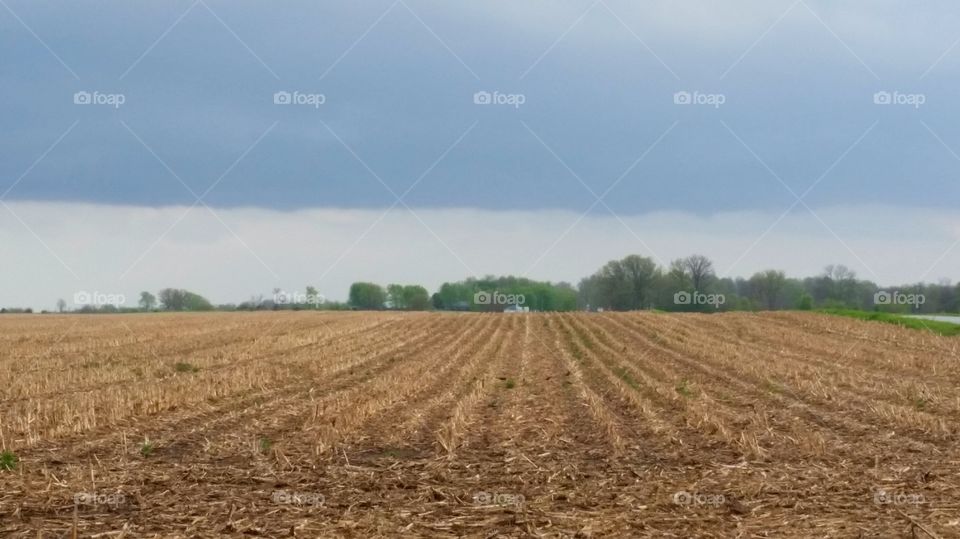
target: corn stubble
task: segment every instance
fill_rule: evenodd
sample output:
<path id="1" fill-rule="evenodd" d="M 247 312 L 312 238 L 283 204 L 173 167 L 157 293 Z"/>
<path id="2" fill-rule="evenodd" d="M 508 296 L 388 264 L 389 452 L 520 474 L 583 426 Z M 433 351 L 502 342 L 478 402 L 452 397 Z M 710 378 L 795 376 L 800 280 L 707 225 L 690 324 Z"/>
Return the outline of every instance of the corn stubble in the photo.
<path id="1" fill-rule="evenodd" d="M 0 366 L 8 378 L 0 387 L 0 536 L 211 537 L 237 536 L 367 537 L 614 536 L 646 537 L 817 536 L 949 537 L 960 535 L 960 443 L 960 359 L 957 340 L 897 327 L 805 313 L 721 314 L 585 313 L 567 314 L 375 313 L 274 312 L 187 315 L 15 316 L 0 319 Z"/>

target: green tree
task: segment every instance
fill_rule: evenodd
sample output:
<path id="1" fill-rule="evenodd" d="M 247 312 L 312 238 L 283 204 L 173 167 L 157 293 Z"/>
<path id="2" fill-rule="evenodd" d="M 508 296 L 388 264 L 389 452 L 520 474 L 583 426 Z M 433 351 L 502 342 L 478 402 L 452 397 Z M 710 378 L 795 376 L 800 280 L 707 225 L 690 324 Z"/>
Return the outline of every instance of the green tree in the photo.
<path id="1" fill-rule="evenodd" d="M 358 282 L 351 285 L 349 293 L 349 303 L 353 308 L 368 310 L 379 310 L 383 308 L 387 298 L 386 293 L 382 287 L 374 283 L 364 282 Z"/>
<path id="2" fill-rule="evenodd" d="M 146 311 L 152 311 L 156 307 L 157 303 L 157 298 L 151 293 L 147 291 L 143 291 L 140 295 L 139 306 L 141 310 Z"/>
<path id="3" fill-rule="evenodd" d="M 431 303 L 429 293 L 424 287 L 417 285 L 409 285 L 403 287 L 402 293 L 404 308 L 413 311 L 418 311 L 429 310 Z"/>
<path id="4" fill-rule="evenodd" d="M 850 308 L 856 308 L 860 307 L 857 297 L 857 284 L 856 273 L 844 265 L 831 265 L 825 267 L 824 272 L 820 278 L 821 292 L 824 296 L 821 301 L 829 305 L 835 305 Z"/>
<path id="5" fill-rule="evenodd" d="M 661 271 L 652 259 L 636 255 L 629 255 L 621 261 L 625 279 L 629 285 L 631 298 L 630 305 L 631 309 L 642 309 L 649 306 L 653 293 L 653 286 Z"/>
<path id="6" fill-rule="evenodd" d="M 775 270 L 767 270 L 753 275 L 750 280 L 750 284 L 753 291 L 752 297 L 767 310 L 774 310 L 778 308 L 782 305 L 782 295 L 786 282 L 786 276 L 784 272 Z"/>
<path id="7" fill-rule="evenodd" d="M 603 307 L 618 310 L 634 310 L 649 307 L 653 302 L 655 284 L 661 273 L 655 262 L 648 258 L 636 255 L 630 255 L 620 260 L 610 261 L 595 274 L 595 281 L 587 286 L 594 286 L 593 294 L 596 307 Z"/>
<path id="8" fill-rule="evenodd" d="M 404 286 L 397 284 L 391 284 L 387 286 L 387 300 L 393 309 L 399 310 L 403 310 L 407 309 L 404 293 Z"/>
<path id="9" fill-rule="evenodd" d="M 213 310 L 212 304 L 205 298 L 199 295 L 186 290 L 169 288 L 159 291 L 158 298 L 164 309 L 170 311 L 204 311 Z"/>

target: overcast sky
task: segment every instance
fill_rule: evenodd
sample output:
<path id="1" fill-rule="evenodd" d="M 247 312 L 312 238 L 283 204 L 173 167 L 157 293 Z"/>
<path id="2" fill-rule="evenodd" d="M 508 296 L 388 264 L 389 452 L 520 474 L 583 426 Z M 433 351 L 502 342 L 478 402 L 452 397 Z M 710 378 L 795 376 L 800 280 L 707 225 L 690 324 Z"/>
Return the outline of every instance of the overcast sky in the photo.
<path id="1" fill-rule="evenodd" d="M 1 0 L 0 10 L 0 255 L 0 304 L 45 308 L 78 290 L 131 293 L 166 286 L 193 287 L 217 301 L 240 301 L 252 294 L 316 284 L 331 299 L 342 299 L 351 280 L 421 282 L 430 286 L 476 273 L 513 273 L 574 282 L 611 258 L 634 253 L 666 259 L 699 251 L 717 260 L 718 271 L 744 276 L 769 266 L 808 276 L 830 263 L 844 263 L 881 285 L 958 277 L 960 226 L 960 105 L 956 92 L 960 62 L 960 5 L 942 0 L 913 5 L 889 1 L 712 1 L 430 2 L 410 0 L 329 3 L 198 0 L 78 3 Z"/>

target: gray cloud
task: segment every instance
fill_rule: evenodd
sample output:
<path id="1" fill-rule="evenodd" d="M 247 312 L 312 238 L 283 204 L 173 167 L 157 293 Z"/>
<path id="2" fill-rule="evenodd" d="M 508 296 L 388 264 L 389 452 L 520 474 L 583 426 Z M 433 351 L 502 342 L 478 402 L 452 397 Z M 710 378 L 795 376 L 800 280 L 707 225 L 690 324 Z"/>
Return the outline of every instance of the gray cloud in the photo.
<path id="1" fill-rule="evenodd" d="M 366 166 L 397 192 L 405 190 L 475 121 L 478 125 L 408 196 L 417 206 L 584 210 L 594 199 L 550 152 L 555 152 L 591 189 L 602 193 L 675 121 L 679 126 L 612 191 L 607 204 L 622 215 L 674 209 L 701 213 L 775 209 L 791 197 L 750 151 L 755 153 L 795 191 L 803 192 L 875 121 L 881 122 L 810 194 L 810 205 L 897 204 L 955 208 L 960 190 L 954 179 L 959 162 L 950 152 L 960 152 L 960 131 L 947 119 L 956 113 L 956 21 L 960 8 L 943 1 L 908 7 L 892 2 L 735 2 L 599 3 L 571 29 L 592 2 L 538 3 L 492 2 L 455 7 L 424 2 L 344 4 L 221 2 L 198 4 L 171 28 L 194 2 L 185 0 L 158 4 L 45 5 L 11 0 L 10 6 L 80 77 L 79 82 L 9 13 L 0 10 L 0 44 L 10 60 L 2 74 L 0 175 L 13 181 L 76 119 L 81 124 L 10 193 L 9 199 L 160 205 L 192 203 L 191 194 L 121 126 L 124 121 L 195 191 L 204 191 L 275 121 L 279 126 L 239 163 L 206 200 L 215 207 L 384 207 L 394 201 Z M 74 106 L 70 99 L 77 90 L 122 92 L 128 101 L 119 109 Z M 320 108 L 274 106 L 271 95 L 282 89 L 324 93 L 328 101 Z M 927 102 L 919 108 L 874 105 L 871 96 L 881 90 L 924 94 Z M 727 102 L 720 108 L 674 105 L 673 93 L 683 90 L 723 94 Z M 523 107 L 476 106 L 471 97 L 479 90 L 524 94 Z M 320 122 L 326 123 L 366 164 L 360 163 Z M 720 123 L 729 125 L 751 147 L 747 151 Z M 525 121 L 549 147 L 549 151 L 520 123 Z"/>

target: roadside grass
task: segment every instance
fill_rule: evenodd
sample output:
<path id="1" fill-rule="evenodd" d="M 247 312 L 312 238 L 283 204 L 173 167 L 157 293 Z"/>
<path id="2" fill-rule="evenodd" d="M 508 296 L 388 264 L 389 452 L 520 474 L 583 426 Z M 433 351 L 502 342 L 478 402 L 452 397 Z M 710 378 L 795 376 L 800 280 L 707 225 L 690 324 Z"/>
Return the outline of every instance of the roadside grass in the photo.
<path id="1" fill-rule="evenodd" d="M 929 331 L 944 336 L 955 336 L 960 335 L 960 324 L 908 317 L 891 313 L 845 309 L 823 309 L 818 311 L 827 314 L 852 318 L 868 321 L 874 321 L 893 324 L 913 329 Z"/>

